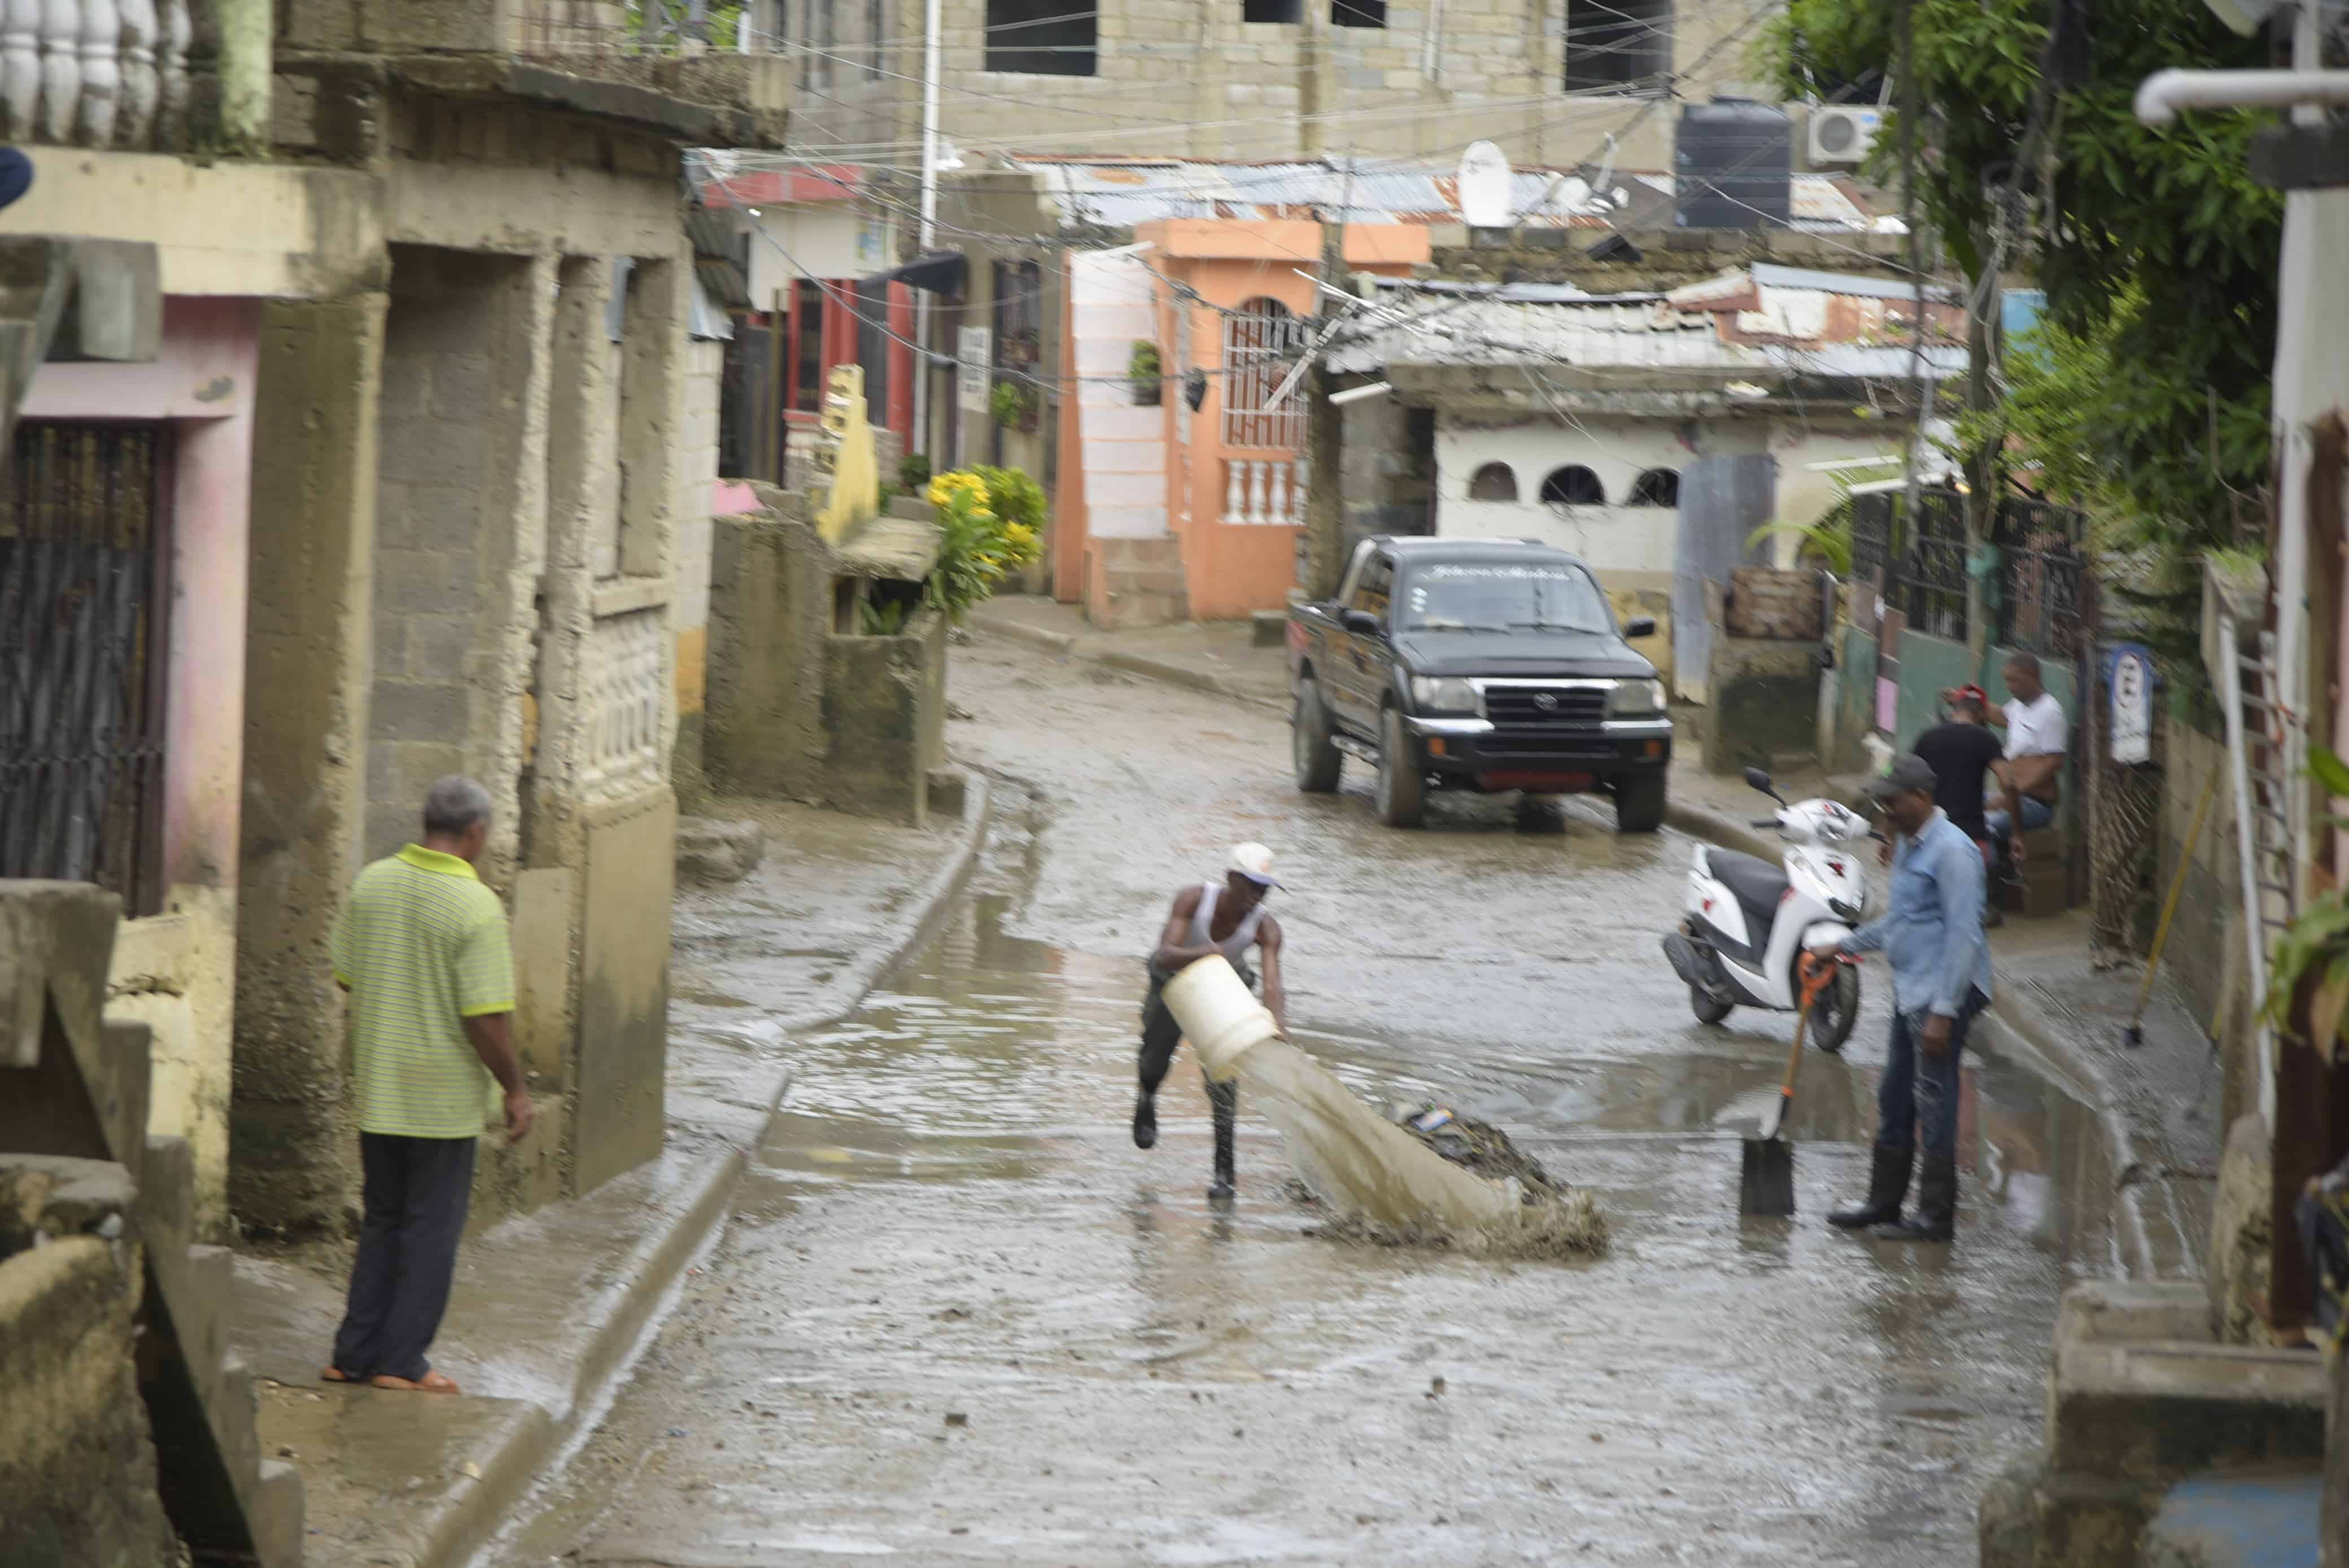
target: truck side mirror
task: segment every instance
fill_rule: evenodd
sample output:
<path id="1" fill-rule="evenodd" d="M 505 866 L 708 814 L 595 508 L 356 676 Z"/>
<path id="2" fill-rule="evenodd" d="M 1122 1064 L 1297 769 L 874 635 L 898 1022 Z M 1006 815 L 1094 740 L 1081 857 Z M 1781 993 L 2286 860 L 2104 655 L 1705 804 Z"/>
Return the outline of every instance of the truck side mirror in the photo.
<path id="1" fill-rule="evenodd" d="M 1625 639 L 1630 640 L 1653 636 L 1657 630 L 1657 624 L 1653 616 L 1636 616 L 1625 623 L 1622 634 Z"/>
<path id="2" fill-rule="evenodd" d="M 1341 614 L 1341 623 L 1347 631 L 1359 634 L 1376 635 L 1383 630 L 1379 618 L 1371 612 L 1359 609 L 1346 609 Z"/>

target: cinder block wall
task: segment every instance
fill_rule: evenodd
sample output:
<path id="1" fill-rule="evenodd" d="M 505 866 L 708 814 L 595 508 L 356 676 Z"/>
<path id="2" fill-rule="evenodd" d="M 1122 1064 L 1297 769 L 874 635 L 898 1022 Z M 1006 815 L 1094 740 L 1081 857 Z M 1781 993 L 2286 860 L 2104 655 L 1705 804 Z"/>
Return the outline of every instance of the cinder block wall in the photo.
<path id="1" fill-rule="evenodd" d="M 500 536 L 511 530 L 511 519 L 488 517 L 494 424 L 502 412 L 492 402 L 498 288 L 517 264 L 502 258 L 414 247 L 396 247 L 383 359 L 373 617 L 373 676 L 367 782 L 366 858 L 381 857 L 417 837 L 422 795 L 434 779 L 471 767 L 480 668 L 476 651 L 488 645 L 495 597 L 484 591 Z"/>

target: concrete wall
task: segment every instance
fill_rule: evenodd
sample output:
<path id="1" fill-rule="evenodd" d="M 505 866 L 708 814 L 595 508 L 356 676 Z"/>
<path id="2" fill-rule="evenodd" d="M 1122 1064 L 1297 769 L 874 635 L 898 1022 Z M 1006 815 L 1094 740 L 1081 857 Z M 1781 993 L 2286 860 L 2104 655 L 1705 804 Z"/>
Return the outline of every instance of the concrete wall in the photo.
<path id="1" fill-rule="evenodd" d="M 1224 0 L 1113 0 L 1100 8 L 1094 76 L 988 72 L 983 56 L 989 14 L 983 0 L 945 0 L 942 131 L 965 146 L 1000 139 L 1006 111 L 1017 113 L 1022 149 L 1264 160 L 1355 151 L 1376 157 L 1418 154 L 1449 164 L 1469 140 L 1490 138 L 1519 162 L 1597 160 L 1609 131 L 1620 135 L 1619 168 L 1671 169 L 1671 103 L 1650 111 L 1648 99 L 1565 93 L 1564 8 L 1549 0 L 1489 0 L 1473 9 L 1392 0 L 1382 28 L 1331 26 L 1327 5 L 1302 5 L 1298 24 L 1251 24 Z M 882 83 L 868 83 L 846 62 L 823 80 L 809 76 L 795 108 L 794 134 L 812 155 L 841 140 L 905 142 L 916 133 L 918 60 L 905 60 L 922 36 L 921 0 L 896 0 L 888 31 L 905 43 Z M 1694 101 L 1739 84 L 1748 52 L 1721 41 L 1760 8 L 1749 0 L 1682 8 L 1673 33 L 1680 96 Z M 860 37 L 864 7 L 831 0 L 802 0 L 830 9 L 834 37 Z M 874 105 L 888 88 L 896 100 L 894 119 L 883 129 Z"/>
<path id="2" fill-rule="evenodd" d="M 861 279 L 895 265 L 895 225 L 850 201 L 762 207 L 756 220 L 743 213 L 742 222 L 750 231 L 749 280 L 750 295 L 758 309 L 770 309 L 778 290 L 787 293 L 795 279 Z"/>
<path id="3" fill-rule="evenodd" d="M 827 551 L 804 516 L 772 510 L 715 520 L 709 598 L 709 654 L 704 763 L 713 788 L 750 794 L 816 799 L 827 750 L 823 705 L 824 663 L 823 639 L 831 614 Z"/>
<path id="4" fill-rule="evenodd" d="M 496 656 L 512 611 L 505 583 L 516 555 L 510 486 L 518 458 L 512 387 L 503 386 L 528 268 L 513 260 L 414 247 L 397 247 L 384 347 L 373 613 L 374 682 L 370 703 L 366 859 L 380 858 L 418 839 L 419 804 L 431 780 L 450 773 L 487 774 L 497 731 L 520 721 Z M 511 839 L 514 817 L 509 805 L 503 826 Z"/>
<path id="5" fill-rule="evenodd" d="M 178 1561 L 178 1543 L 160 1502 L 156 1450 L 135 1371 L 134 1330 L 141 1295 L 141 1250 L 136 1243 L 75 1234 L 0 1259 L 0 1563 L 95 1568 L 143 1568 Z"/>
<path id="6" fill-rule="evenodd" d="M 373 681 L 371 635 L 378 394 L 387 295 L 373 293 L 349 300 L 272 305 L 264 316 L 257 418 L 276 435 L 255 449 L 247 680 L 269 698 L 246 707 L 232 1146 L 231 1200 L 239 1215 L 267 1227 L 303 1231 L 340 1224 L 347 1194 L 354 1190 L 356 1148 L 344 1087 L 342 1004 L 329 970 L 326 944 L 335 912 L 359 863 L 367 807 L 367 722 Z"/>
<path id="7" fill-rule="evenodd" d="M 725 343 L 716 340 L 697 340 L 687 352 L 687 405 L 678 479 L 676 599 L 673 607 L 674 682 L 678 731 L 671 759 L 671 779 L 680 799 L 689 810 L 708 794 L 703 771 L 703 735 L 714 496 L 719 472 L 719 439 Z"/>
<path id="8" fill-rule="evenodd" d="M 861 815 L 885 816 L 918 827 L 927 820 L 928 770 L 942 764 L 947 625 L 942 614 L 926 609 L 908 624 L 904 634 L 889 637 L 836 634 L 825 638 L 826 663 L 823 707 L 830 754 L 823 793 L 828 805 Z"/>

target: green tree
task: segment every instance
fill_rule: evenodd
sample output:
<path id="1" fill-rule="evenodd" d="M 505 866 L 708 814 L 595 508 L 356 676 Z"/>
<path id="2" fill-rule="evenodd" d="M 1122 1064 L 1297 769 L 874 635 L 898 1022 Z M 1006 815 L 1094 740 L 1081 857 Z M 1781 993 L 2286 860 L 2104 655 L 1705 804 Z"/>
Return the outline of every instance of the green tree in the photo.
<path id="1" fill-rule="evenodd" d="M 2046 324 L 2007 359 L 2011 393 L 1978 438 L 2012 437 L 2061 499 L 2098 505 L 2137 541 L 2174 554 L 2231 540 L 2234 520 L 2265 480 L 2282 199 L 2248 175 L 2249 116 L 2201 113 L 2159 133 L 2137 123 L 2131 100 L 2143 77 L 2162 67 L 2242 68 L 2266 65 L 2264 44 L 2228 32 L 2199 0 L 2146 0 L 2090 9 L 2079 0 L 1913 0 L 1917 101 L 1921 111 L 1917 198 L 1921 212 L 1972 280 L 1990 261 L 1999 207 L 2021 159 L 2029 234 L 2010 241 L 2006 269 L 2035 269 L 2049 298 Z M 1770 65 L 1789 92 L 1810 92 L 1896 65 L 1902 7 L 1878 0 L 1791 0 L 1766 47 Z M 1899 140 L 1895 124 L 1878 144 L 1887 174 Z M 2060 15 L 2065 36 L 2051 50 L 2049 30 Z M 2024 146 L 2036 107 L 2043 135 Z"/>

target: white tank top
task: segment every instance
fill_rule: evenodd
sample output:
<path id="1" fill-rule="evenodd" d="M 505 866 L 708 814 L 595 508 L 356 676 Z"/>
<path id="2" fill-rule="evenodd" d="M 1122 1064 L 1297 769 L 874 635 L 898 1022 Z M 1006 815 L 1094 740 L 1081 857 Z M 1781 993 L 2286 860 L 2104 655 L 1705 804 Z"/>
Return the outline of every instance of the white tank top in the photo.
<path id="1" fill-rule="evenodd" d="M 1192 943 L 1194 946 L 1213 945 L 1231 963 L 1237 966 L 1247 949 L 1256 943 L 1258 927 L 1266 912 L 1264 903 L 1260 902 L 1247 913 L 1229 937 L 1218 943 L 1212 937 L 1211 927 L 1218 899 L 1225 887 L 1219 882 L 1208 882 L 1202 884 L 1200 902 L 1193 918 Z"/>

